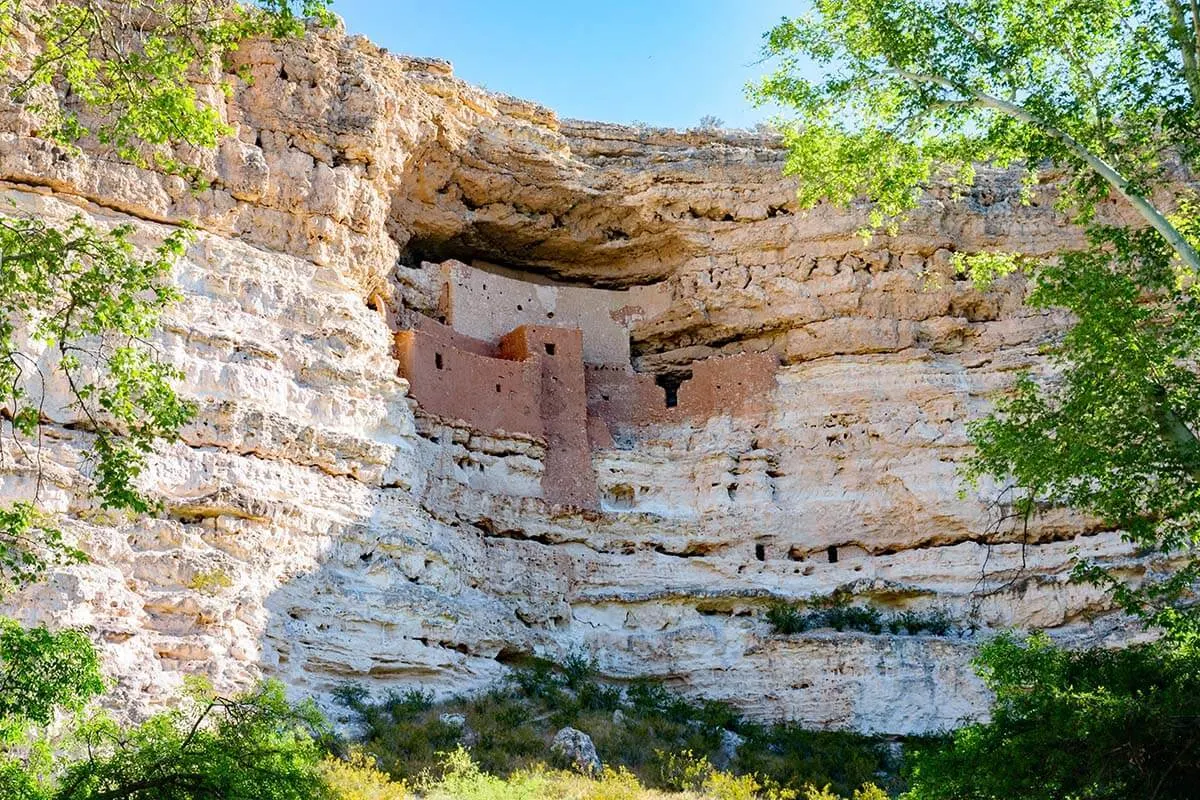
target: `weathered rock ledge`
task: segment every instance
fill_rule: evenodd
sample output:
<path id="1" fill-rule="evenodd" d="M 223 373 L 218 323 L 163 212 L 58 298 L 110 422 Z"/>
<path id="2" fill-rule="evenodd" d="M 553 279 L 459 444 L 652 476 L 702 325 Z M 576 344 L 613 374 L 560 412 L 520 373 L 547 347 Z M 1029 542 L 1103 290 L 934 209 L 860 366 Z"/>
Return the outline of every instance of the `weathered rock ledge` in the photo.
<path id="1" fill-rule="evenodd" d="M 953 272 L 950 254 L 996 246 L 1044 254 L 1079 241 L 1042 191 L 1022 206 L 1012 175 L 988 172 L 965 199 L 931 193 L 897 235 L 862 242 L 862 211 L 797 210 L 777 145 L 766 137 L 649 131 L 557 119 L 551 111 L 461 83 L 443 62 L 392 57 L 362 38 L 330 30 L 284 46 L 257 44 L 238 52 L 233 96 L 221 108 L 237 134 L 205 161 L 214 185 L 197 195 L 178 179 L 119 163 L 94 142 L 74 156 L 38 135 L 38 119 L 24 108 L 0 105 L 0 186 L 21 211 L 60 221 L 78 212 L 106 225 L 132 221 L 147 246 L 184 218 L 201 228 L 175 278 L 185 296 L 156 342 L 188 375 L 183 389 L 202 409 L 179 443 L 156 457 L 148 483 L 167 500 L 163 516 L 129 521 L 99 512 L 87 497 L 80 454 L 86 444 L 58 387 L 51 387 L 47 498 L 94 560 L 63 571 L 9 603 L 19 618 L 88 626 L 102 644 L 120 705 L 136 715 L 170 694 L 186 672 L 205 672 L 227 689 L 269 674 L 323 698 L 341 680 L 460 693 L 496 679 L 514 654 L 590 652 L 610 678 L 656 675 L 695 695 L 730 700 L 754 716 L 891 733 L 923 733 L 983 712 L 987 697 L 966 665 L 981 632 L 1008 626 L 1046 628 L 1065 638 L 1126 634 L 1096 591 L 1067 583 L 1073 547 L 1136 572 L 1145 568 L 1115 536 L 1062 514 L 1040 518 L 1025 542 L 994 525 L 990 491 L 960 497 L 956 469 L 967 449 L 964 425 L 1023 368 L 1041 369 L 1037 354 L 1064 320 L 1022 308 L 1024 286 L 1011 279 L 982 294 Z M 590 440 L 596 507 L 547 502 L 541 488 L 555 443 L 537 435 L 481 429 L 431 412 L 398 374 L 393 335 L 442 302 L 428 266 L 451 258 L 545 288 L 549 281 L 656 298 L 626 317 L 631 371 L 682 378 L 711 356 L 765 353 L 779 366 L 749 415 L 727 410 L 612 429 L 610 441 Z M 841 587 L 893 609 L 940 606 L 978 634 L 944 637 L 817 633 L 779 637 L 763 618 L 768 602 L 828 593 Z M 5 450 L 0 496 L 31 492 L 31 468 Z"/>

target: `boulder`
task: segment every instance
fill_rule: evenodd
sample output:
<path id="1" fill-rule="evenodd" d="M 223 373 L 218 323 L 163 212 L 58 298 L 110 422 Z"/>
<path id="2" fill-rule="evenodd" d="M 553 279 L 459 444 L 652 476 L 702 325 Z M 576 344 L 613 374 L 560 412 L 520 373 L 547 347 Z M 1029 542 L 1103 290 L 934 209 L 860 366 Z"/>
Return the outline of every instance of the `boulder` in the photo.
<path id="1" fill-rule="evenodd" d="M 745 742 L 745 738 L 731 730 L 722 730 L 719 748 L 713 759 L 714 766 L 721 770 L 728 769 L 737 756 L 738 751 Z"/>
<path id="2" fill-rule="evenodd" d="M 585 774 L 594 775 L 601 771 L 602 765 L 591 737 L 582 731 L 571 727 L 564 727 L 556 733 L 551 745 L 551 753 L 567 761 L 576 769 Z"/>

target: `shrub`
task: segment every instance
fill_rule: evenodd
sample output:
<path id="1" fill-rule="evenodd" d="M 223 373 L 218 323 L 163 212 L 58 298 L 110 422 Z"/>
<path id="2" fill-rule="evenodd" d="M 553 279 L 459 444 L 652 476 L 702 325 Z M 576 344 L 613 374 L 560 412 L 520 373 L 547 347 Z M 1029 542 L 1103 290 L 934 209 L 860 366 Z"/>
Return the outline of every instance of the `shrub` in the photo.
<path id="1" fill-rule="evenodd" d="M 665 752 L 656 750 L 658 765 L 658 776 L 660 785 L 678 791 L 700 791 L 715 771 L 708 759 L 703 756 L 696 756 L 690 749 L 679 752 Z"/>
<path id="2" fill-rule="evenodd" d="M 1142 797 L 1175 800 L 1195 797 L 1200 781 L 1200 742 L 1195 735 L 1195 720 L 1200 717 L 1200 654 L 1193 643 L 1158 642 L 1117 650 L 1068 651 L 1054 646 L 1043 633 L 1023 640 L 1005 634 L 983 646 L 975 664 L 995 697 L 989 722 L 966 726 L 910 755 L 911 800 L 946 800 L 962 798 L 1004 798 L 1008 800 L 1055 800 L 1066 796 L 1102 800 Z"/>
<path id="3" fill-rule="evenodd" d="M 626 697 L 636 710 L 647 712 L 655 712 L 666 706 L 671 700 L 670 694 L 661 684 L 645 679 L 637 679 L 626 689 Z"/>
<path id="4" fill-rule="evenodd" d="M 806 632 L 810 626 L 810 616 L 795 605 L 782 602 L 775 602 L 768 608 L 766 616 L 768 622 L 777 633 L 787 635 Z"/>
<path id="5" fill-rule="evenodd" d="M 578 700 L 581 707 L 586 710 L 597 711 L 614 711 L 621 707 L 622 699 L 622 693 L 619 688 L 606 686 L 590 681 L 581 685 L 578 690 Z"/>
<path id="6" fill-rule="evenodd" d="M 232 585 L 232 580 L 227 572 L 219 568 L 198 572 L 186 583 L 189 589 L 206 594 L 215 595 Z"/>
<path id="7" fill-rule="evenodd" d="M 891 772 L 887 750 L 879 739 L 851 732 L 837 731 L 813 731 L 786 724 L 777 724 L 768 726 L 743 726 L 740 732 L 746 739 L 731 766 L 734 772 L 759 775 L 771 779 L 785 788 L 801 791 L 808 785 L 831 786 L 834 791 L 848 794 L 855 788 L 878 780 L 877 776 Z M 900 789 L 899 779 L 893 779 L 891 788 Z"/>
<path id="8" fill-rule="evenodd" d="M 331 694 L 336 702 L 354 711 L 363 711 L 368 707 L 369 693 L 365 687 L 357 683 L 345 683 L 335 687 Z"/>
<path id="9" fill-rule="evenodd" d="M 704 795 L 715 800 L 757 800 L 763 787 L 753 775 L 742 775 L 736 776 L 725 772 L 713 771 L 702 784 L 701 789 Z M 788 792 L 788 798 L 795 798 L 794 792 Z"/>
<path id="10" fill-rule="evenodd" d="M 848 800 L 889 800 L 887 793 L 873 784 L 869 783 L 855 790 Z M 833 793 L 829 786 L 819 789 L 814 786 L 807 786 L 802 800 L 843 800 L 843 796 Z"/>
<path id="11" fill-rule="evenodd" d="M 882 630 L 882 614 L 876 609 L 864 606 L 837 605 L 822 612 L 822 620 L 825 626 L 833 628 L 838 631 L 851 630 L 879 634 Z"/>
<path id="12" fill-rule="evenodd" d="M 644 800 L 648 793 L 638 780 L 636 776 L 623 767 L 616 770 L 606 767 L 597 780 L 577 775 L 577 773 L 563 774 L 559 781 L 568 784 L 574 781 L 584 781 L 584 790 L 580 792 L 581 800 Z"/>
<path id="13" fill-rule="evenodd" d="M 904 633 L 914 635 L 925 632 L 937 635 L 946 635 L 952 630 L 954 623 L 952 619 L 944 609 L 936 608 L 926 612 L 906 611 L 887 620 L 888 631 L 895 634 Z"/>
<path id="14" fill-rule="evenodd" d="M 104 690 L 104 683 L 96 650 L 85 634 L 74 630 L 53 632 L 44 627 L 25 628 L 11 619 L 0 617 L 0 754 L 4 745 L 18 740 L 31 729 L 48 725 L 59 711 L 78 711 Z"/>
<path id="15" fill-rule="evenodd" d="M 566 657 L 561 666 L 563 681 L 568 688 L 578 689 L 583 685 L 589 683 L 597 668 L 596 660 L 583 653 L 574 652 Z"/>
<path id="16" fill-rule="evenodd" d="M 530 771 L 551 758 L 549 743 L 558 729 L 568 725 L 589 733 L 604 764 L 626 770 L 645 786 L 683 788 L 680 773 L 684 758 L 707 764 L 719 753 L 724 730 L 735 731 L 746 739 L 731 767 L 736 774 L 755 774 L 761 786 L 778 786 L 800 792 L 806 783 L 827 784 L 846 792 L 889 767 L 877 740 L 852 734 L 807 732 L 785 725 L 770 728 L 748 723 L 727 703 L 691 701 L 650 680 L 633 681 L 624 691 L 594 679 L 592 661 L 577 656 L 561 669 L 546 661 L 529 659 L 496 688 L 477 696 L 433 703 L 428 696 L 409 693 L 370 703 L 360 689 L 351 685 L 338 689 L 339 699 L 358 715 L 366 730 L 364 749 L 378 759 L 379 768 L 394 778 L 413 781 L 423 774 L 434 774 L 442 762 L 441 753 L 463 747 L 479 771 L 502 777 Z M 466 727 L 450 726 L 439 719 L 447 711 L 465 716 Z M 690 791 L 701 791 L 704 778 L 686 781 Z M 623 792 L 617 779 L 604 791 Z"/>
<path id="17" fill-rule="evenodd" d="M 782 788 L 770 780 L 750 775 L 735 775 L 713 769 L 703 758 L 679 753 L 678 763 L 682 766 L 681 778 L 688 786 L 684 794 L 664 794 L 646 787 L 634 774 L 624 769 L 605 768 L 597 778 L 573 772 L 549 770 L 543 766 L 517 772 L 506 778 L 490 775 L 477 764 L 466 750 L 459 748 L 444 755 L 437 771 L 424 775 L 416 787 L 418 796 L 431 800 L 671 800 L 798 800 L 800 791 Z M 823 791 L 807 785 L 803 794 L 804 800 L 887 800 L 887 795 L 869 783 L 846 798 L 836 794 L 827 786 Z M 379 795 L 386 800 L 393 800 L 391 795 Z M 374 800 L 375 796 L 368 794 L 362 796 Z"/>
<path id="18" fill-rule="evenodd" d="M 765 618 L 776 634 L 789 635 L 822 628 L 832 628 L 838 631 L 856 631 L 877 634 L 885 630 L 893 634 L 916 634 L 927 632 L 936 635 L 947 635 L 954 627 L 954 621 L 944 609 L 938 608 L 925 612 L 907 611 L 888 617 L 874 607 L 850 604 L 848 595 L 839 592 L 826 596 L 809 599 L 806 604 L 775 602 L 768 607 Z M 810 605 L 812 610 L 805 610 Z"/>
<path id="19" fill-rule="evenodd" d="M 329 796 L 322 769 L 321 741 L 325 736 L 325 723 L 311 704 L 293 705 L 287 702 L 282 685 L 271 681 L 244 695 L 233 698 L 218 697 L 202 680 L 191 681 L 191 701 L 182 708 L 158 714 L 136 727 L 124 728 L 103 715 L 90 720 L 75 735 L 85 756 L 65 766 L 55 800 L 85 800 L 89 798 L 209 797 L 230 800 L 322 800 Z"/>
<path id="20" fill-rule="evenodd" d="M 395 719 L 408 719 L 433 708 L 433 695 L 419 690 L 408 690 L 402 693 L 395 690 L 389 690 L 383 705 L 386 710 Z"/>
<path id="21" fill-rule="evenodd" d="M 378 769 L 373 758 L 360 751 L 354 751 L 345 762 L 328 756 L 322 764 L 322 774 L 327 785 L 337 800 L 408 800 L 410 795 L 406 784 L 391 781 L 386 774 Z"/>
<path id="22" fill-rule="evenodd" d="M 546 777 L 539 771 L 515 773 L 506 780 L 482 771 L 465 749 L 460 747 L 446 754 L 442 767 L 442 776 L 436 780 L 431 780 L 427 776 L 419 788 L 422 795 L 429 800 L 535 800 L 543 796 L 547 781 Z"/>

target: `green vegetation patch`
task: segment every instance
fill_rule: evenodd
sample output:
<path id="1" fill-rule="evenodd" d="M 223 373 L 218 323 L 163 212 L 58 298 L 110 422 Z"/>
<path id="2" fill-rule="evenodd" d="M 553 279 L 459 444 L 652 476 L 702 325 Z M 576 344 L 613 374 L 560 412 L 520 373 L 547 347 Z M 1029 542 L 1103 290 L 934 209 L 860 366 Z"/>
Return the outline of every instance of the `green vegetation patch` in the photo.
<path id="1" fill-rule="evenodd" d="M 596 681 L 592 662 L 575 656 L 560 666 L 538 659 L 528 659 L 498 686 L 482 694 L 437 703 L 421 692 L 393 693 L 372 702 L 362 687 L 346 684 L 337 695 L 365 730 L 363 748 L 392 779 L 410 781 L 437 768 L 446 752 L 463 745 L 482 771 L 503 777 L 547 763 L 558 765 L 549 748 L 555 732 L 569 725 L 590 735 L 605 766 L 627 770 L 646 786 L 671 791 L 693 790 L 710 771 L 723 770 L 734 776 L 754 776 L 762 788 L 804 790 L 807 785 L 827 786 L 845 795 L 872 781 L 898 790 L 897 769 L 883 740 L 854 733 L 810 731 L 786 724 L 764 725 L 745 720 L 727 703 L 689 701 L 654 681 L 640 680 L 619 687 Z"/>
<path id="2" fill-rule="evenodd" d="M 932 634 L 942 636 L 967 630 L 952 618 L 944 608 L 933 608 L 925 611 L 907 610 L 897 613 L 886 613 L 872 606 L 852 603 L 849 595 L 841 592 L 803 602 L 777 602 L 768 609 L 766 618 L 776 634 L 795 634 L 829 627 L 837 631 L 856 631 L 877 634 L 885 632 L 896 635 Z"/>

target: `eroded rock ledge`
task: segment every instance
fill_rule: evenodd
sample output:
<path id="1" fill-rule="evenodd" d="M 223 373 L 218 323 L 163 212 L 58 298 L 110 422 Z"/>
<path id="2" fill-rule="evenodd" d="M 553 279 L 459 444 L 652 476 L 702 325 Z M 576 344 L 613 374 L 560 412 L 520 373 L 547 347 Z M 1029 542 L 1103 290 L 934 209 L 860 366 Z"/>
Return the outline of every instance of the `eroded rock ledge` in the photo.
<path id="1" fill-rule="evenodd" d="M 464 84 L 441 62 L 390 56 L 360 37 L 312 31 L 302 43 L 244 47 L 223 113 L 237 133 L 206 161 L 215 183 L 197 195 L 175 178 L 121 164 L 94 142 L 73 156 L 38 135 L 38 119 L 23 108 L 0 105 L 0 182 L 19 210 L 58 221 L 80 212 L 102 223 L 133 222 L 148 246 L 186 217 L 202 229 L 175 277 L 186 298 L 171 314 L 157 344 L 183 369 L 202 414 L 154 464 L 149 480 L 168 508 L 158 519 L 124 520 L 97 512 L 87 495 L 79 456 L 86 443 L 56 386 L 46 449 L 51 503 L 94 558 L 13 600 L 8 609 L 25 619 L 88 626 L 102 644 L 124 710 L 138 714 L 170 694 L 186 672 L 205 672 L 226 688 L 269 674 L 323 698 L 341 680 L 460 693 L 495 680 L 513 654 L 590 652 L 608 677 L 660 676 L 695 695 L 729 700 L 755 716 L 890 733 L 925 733 L 986 709 L 985 691 L 966 666 L 979 636 L 775 635 L 763 617 L 768 603 L 847 590 L 887 608 L 944 607 L 964 628 L 1043 627 L 1064 638 L 1126 634 L 1096 591 L 1067 583 L 1073 546 L 1136 573 L 1146 567 L 1116 537 L 1063 514 L 1041 517 L 1025 543 L 994 527 L 989 492 L 961 497 L 955 469 L 967 450 L 964 426 L 1022 368 L 1040 369 L 1038 353 L 1064 320 L 1022 308 L 1024 286 L 1012 278 L 981 294 L 953 272 L 950 254 L 995 246 L 1046 254 L 1079 241 L 1042 192 L 1022 206 L 1013 175 L 985 172 L 973 194 L 958 200 L 932 192 L 897 235 L 862 242 L 863 212 L 796 208 L 777 144 L 766 137 L 649 131 L 557 119 L 551 111 Z M 15 498 L 31 491 L 31 467 L 5 452 L 2 495 Z M 455 347 L 455 382 L 435 388 L 437 347 Z M 493 274 L 537 299 L 530 312 L 516 295 L 479 287 Z M 444 293 L 450 272 L 471 287 L 458 311 Z M 578 372 L 546 371 L 545 359 L 578 355 Z M 576 382 L 565 396 L 541 389 L 553 378 Z M 551 331 L 503 343 L 521 325 Z"/>

